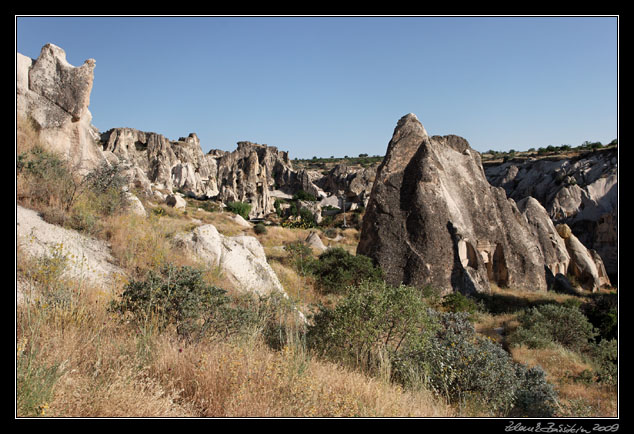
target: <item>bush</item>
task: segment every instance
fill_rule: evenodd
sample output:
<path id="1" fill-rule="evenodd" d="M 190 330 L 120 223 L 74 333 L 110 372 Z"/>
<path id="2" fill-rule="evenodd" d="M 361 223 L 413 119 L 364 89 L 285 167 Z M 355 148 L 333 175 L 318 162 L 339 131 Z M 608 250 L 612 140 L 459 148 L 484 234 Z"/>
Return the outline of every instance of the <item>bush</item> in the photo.
<path id="1" fill-rule="evenodd" d="M 41 207 L 56 206 L 66 211 L 70 209 L 78 189 L 78 184 L 67 161 L 57 154 L 46 150 L 40 146 L 35 146 L 28 151 L 18 155 L 16 164 L 18 179 L 18 198 L 27 198 L 35 205 Z"/>
<path id="2" fill-rule="evenodd" d="M 366 281 L 358 285 L 349 288 L 344 299 L 333 309 L 322 306 L 314 318 L 314 322 L 307 332 L 307 342 L 312 350 L 329 358 L 369 370 L 379 367 L 382 356 L 398 353 L 403 348 L 420 347 L 430 332 L 431 328 L 427 307 L 417 288 L 405 286 L 396 287 L 388 285 L 383 281 Z"/>
<path id="3" fill-rule="evenodd" d="M 296 241 L 294 242 L 286 243 L 284 247 L 288 254 L 287 260 L 292 267 L 303 277 L 312 272 L 315 260 L 314 260 L 311 248 L 303 241 Z"/>
<path id="4" fill-rule="evenodd" d="M 480 308 L 476 302 L 468 297 L 458 292 L 454 292 L 447 295 L 443 298 L 442 304 L 443 308 L 444 308 L 451 312 L 465 312 L 469 314 L 473 314 L 480 310 Z"/>
<path id="5" fill-rule="evenodd" d="M 240 202 L 235 201 L 233 202 L 229 202 L 226 206 L 228 210 L 243 217 L 247 221 L 252 208 L 252 204 Z"/>
<path id="6" fill-rule="evenodd" d="M 475 402 L 484 405 L 495 413 L 505 415 L 515 411 L 526 411 L 525 406 L 541 416 L 552 415 L 552 404 L 555 398 L 554 389 L 546 381 L 541 368 L 531 370 L 513 361 L 510 355 L 499 345 L 490 339 L 477 334 L 466 313 L 444 313 L 431 311 L 437 323 L 436 332 L 427 342 L 425 346 L 401 353 L 395 360 L 393 366 L 394 379 L 405 386 L 414 387 L 419 383 L 423 383 L 448 399 L 452 402 Z"/>
<path id="7" fill-rule="evenodd" d="M 314 264 L 312 271 L 317 280 L 317 285 L 320 290 L 325 293 L 335 293 L 340 294 L 344 292 L 347 287 L 357 285 L 365 280 L 370 280 L 377 281 L 383 279 L 383 274 L 380 268 L 374 266 L 371 259 L 362 255 L 353 255 L 342 248 L 330 248 L 320 255 L 318 259 Z"/>
<path id="8" fill-rule="evenodd" d="M 266 226 L 262 223 L 257 223 L 254 227 L 253 229 L 256 234 L 264 234 L 268 231 L 267 230 Z"/>
<path id="9" fill-rule="evenodd" d="M 144 281 L 134 280 L 127 284 L 119 302 L 112 302 L 112 309 L 123 314 L 129 314 L 134 322 L 141 325 L 151 322 L 156 324 L 160 332 L 170 325 L 175 325 L 178 335 L 188 338 L 201 337 L 208 332 L 221 332 L 229 335 L 239 327 L 240 321 L 235 320 L 246 316 L 244 311 L 233 309 L 229 306 L 229 299 L 224 290 L 207 284 L 203 281 L 202 271 L 188 266 L 178 267 L 169 264 L 160 268 L 159 272 L 149 271 Z"/>
<path id="10" fill-rule="evenodd" d="M 318 200 L 315 196 L 303 190 L 299 190 L 298 192 L 294 194 L 292 200 L 298 200 L 309 201 L 314 202 Z"/>
<path id="11" fill-rule="evenodd" d="M 616 339 L 606 340 L 608 339 L 603 339 L 600 343 L 594 346 L 593 351 L 593 356 L 596 367 L 596 372 L 598 376 L 598 381 L 610 385 L 616 385 L 618 377 L 618 343 Z"/>
<path id="12" fill-rule="evenodd" d="M 583 351 L 589 349 L 591 344 L 597 333 L 587 318 L 578 308 L 547 304 L 526 310 L 519 316 L 520 326 L 510 337 L 510 342 L 514 344 L 524 344 L 531 348 L 541 348 L 556 343 L 574 351 Z"/>

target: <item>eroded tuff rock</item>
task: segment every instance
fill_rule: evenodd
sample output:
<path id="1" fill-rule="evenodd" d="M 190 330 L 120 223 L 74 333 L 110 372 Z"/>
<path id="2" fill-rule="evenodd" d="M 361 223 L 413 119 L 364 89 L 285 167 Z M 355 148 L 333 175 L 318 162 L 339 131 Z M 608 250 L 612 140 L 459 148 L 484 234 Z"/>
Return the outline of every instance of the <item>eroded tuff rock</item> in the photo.
<path id="1" fill-rule="evenodd" d="M 153 189 L 161 189 L 170 191 L 180 190 L 196 197 L 215 197 L 218 193 L 216 178 L 217 172 L 216 159 L 203 154 L 197 134 L 191 133 L 187 138 L 181 138 L 177 141 L 170 141 L 163 135 L 151 132 L 145 132 L 130 128 L 114 128 L 102 134 L 101 139 L 104 153 L 115 156 L 117 160 L 113 160 L 128 166 L 128 174 L 134 185 L 144 191 L 149 195 Z"/>
<path id="2" fill-rule="evenodd" d="M 82 66 L 75 67 L 67 62 L 64 50 L 52 44 L 46 44 L 42 49 L 38 58 L 35 60 L 16 52 L 16 102 L 18 116 L 33 123 L 38 131 L 40 140 L 51 149 L 66 157 L 78 171 L 84 172 L 98 165 L 104 158 L 96 143 L 99 137 L 97 129 L 91 125 L 92 115 L 88 109 L 94 77 L 95 60 L 87 59 Z"/>
<path id="3" fill-rule="evenodd" d="M 565 245 L 570 257 L 570 264 L 568 270 L 568 274 L 574 276 L 582 288 L 594 292 L 604 285 L 611 285 L 600 256 L 595 251 L 586 248 L 572 232 L 569 226 L 565 224 L 558 224 L 556 229 L 561 238 L 565 240 Z"/>
<path id="4" fill-rule="evenodd" d="M 507 199 L 503 189 L 491 186 L 485 178 L 479 154 L 471 148 L 466 140 L 455 135 L 430 137 L 414 114 L 408 114 L 399 120 L 383 161 L 378 169 L 364 218 L 357 252 L 370 257 L 382 268 L 388 281 L 392 284 L 402 283 L 420 286 L 430 284 L 446 292 L 459 291 L 464 293 L 490 291 L 490 282 L 523 290 L 547 290 L 544 257 L 527 222 L 513 201 Z"/>
<path id="5" fill-rule="evenodd" d="M 220 267 L 227 278 L 241 291 L 252 292 L 262 295 L 266 295 L 275 292 L 285 293 L 283 288 L 276 275 L 268 263 L 262 246 L 256 238 L 249 236 L 226 237 L 219 233 L 213 225 L 208 224 L 196 227 L 192 232 L 179 234 L 175 237 L 176 243 L 201 260 L 212 266 Z"/>
<path id="6" fill-rule="evenodd" d="M 487 165 L 484 169 L 490 184 L 504 188 L 508 196 L 517 201 L 529 196 L 536 198 L 544 207 L 555 224 L 566 223 L 585 246 L 598 252 L 605 264 L 606 270 L 615 277 L 618 271 L 618 180 L 617 171 L 618 151 L 614 149 L 586 153 L 574 158 L 563 158 L 522 161 L 510 160 L 501 164 Z"/>

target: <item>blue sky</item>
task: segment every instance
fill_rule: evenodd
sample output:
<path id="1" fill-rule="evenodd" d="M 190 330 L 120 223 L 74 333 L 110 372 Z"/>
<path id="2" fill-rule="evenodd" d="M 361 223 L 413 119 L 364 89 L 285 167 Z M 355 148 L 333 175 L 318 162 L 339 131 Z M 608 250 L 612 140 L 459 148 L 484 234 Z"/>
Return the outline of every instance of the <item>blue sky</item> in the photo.
<path id="1" fill-rule="evenodd" d="M 587 140 L 608 143 L 618 135 L 618 33 L 616 17 L 265 17 L 18 17 L 16 21 L 16 50 L 36 59 L 42 46 L 50 42 L 65 49 L 69 63 L 79 67 L 88 57 L 97 60 L 90 106 L 94 125 L 102 132 L 114 127 L 128 127 L 161 133 L 173 141 L 195 131 L 205 152 L 211 149 L 233 150 L 241 139 L 271 145 L 289 151 L 291 159 L 367 154 L 383 156 L 399 117 L 414 112 L 431 135 L 456 134 L 465 137 L 476 151 L 517 149 L 565 144 L 578 145 Z"/>

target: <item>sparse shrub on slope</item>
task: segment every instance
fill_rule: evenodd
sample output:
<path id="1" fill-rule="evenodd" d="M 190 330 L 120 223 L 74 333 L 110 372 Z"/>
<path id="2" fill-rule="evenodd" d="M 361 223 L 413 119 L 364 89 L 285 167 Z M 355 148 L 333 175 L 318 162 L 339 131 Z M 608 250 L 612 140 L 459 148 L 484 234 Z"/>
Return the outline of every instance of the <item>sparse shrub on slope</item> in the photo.
<path id="1" fill-rule="evenodd" d="M 252 204 L 235 201 L 233 202 L 229 202 L 226 206 L 228 210 L 243 217 L 245 220 L 249 220 L 249 213 L 251 212 Z"/>
<path id="2" fill-rule="evenodd" d="M 127 285 L 122 295 L 121 300 L 112 304 L 112 309 L 123 314 L 129 314 L 134 322 L 141 324 L 153 322 L 160 331 L 173 324 L 180 336 L 188 338 L 200 337 L 208 333 L 233 334 L 249 321 L 247 310 L 231 307 L 229 298 L 224 290 L 207 284 L 203 278 L 202 271 L 188 266 L 178 267 L 169 264 L 156 271 L 149 271 L 145 280 L 133 280 Z"/>

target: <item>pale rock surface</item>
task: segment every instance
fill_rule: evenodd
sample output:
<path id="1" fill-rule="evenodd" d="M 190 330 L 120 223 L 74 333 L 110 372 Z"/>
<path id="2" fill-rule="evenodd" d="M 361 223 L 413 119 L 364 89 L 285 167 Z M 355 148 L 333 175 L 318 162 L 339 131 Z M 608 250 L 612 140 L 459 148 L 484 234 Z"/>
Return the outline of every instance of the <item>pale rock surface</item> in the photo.
<path id="1" fill-rule="evenodd" d="M 567 272 L 576 278 L 583 289 L 594 292 L 598 290 L 604 285 L 609 285 L 610 283 L 602 261 L 596 252 L 586 248 L 572 232 L 569 226 L 565 224 L 559 224 L 556 228 L 560 236 L 564 239 L 566 248 L 570 257 L 570 263 Z"/>
<path id="2" fill-rule="evenodd" d="M 513 201 L 507 199 L 503 189 L 490 186 L 485 177 L 479 154 L 471 148 L 466 140 L 455 135 L 430 137 L 414 114 L 408 114 L 398 121 L 383 161 L 378 169 L 364 218 L 357 253 L 370 257 L 381 267 L 389 283 L 422 286 L 430 284 L 446 293 L 457 291 L 468 293 L 490 291 L 490 281 L 520 290 L 535 291 L 547 289 L 544 258 L 528 224 Z"/>
<path id="3" fill-rule="evenodd" d="M 518 201 L 530 195 L 542 204 L 555 224 L 566 223 L 585 246 L 598 252 L 610 274 L 617 275 L 618 268 L 618 149 L 609 149 L 585 153 L 573 158 L 548 158 L 524 161 L 510 160 L 500 164 L 488 164 L 485 168 L 486 177 L 492 185 L 504 188 L 508 196 Z"/>
<path id="4" fill-rule="evenodd" d="M 327 248 L 322 241 L 318 233 L 313 231 L 308 236 L 305 241 L 306 244 L 313 249 L 319 252 L 320 253 L 326 250 Z"/>
<path id="5" fill-rule="evenodd" d="M 176 209 L 182 209 L 186 208 L 187 203 L 185 199 L 178 194 L 167 195 L 166 201 L 165 201 L 167 205 Z"/>
<path id="6" fill-rule="evenodd" d="M 18 245 L 18 253 L 23 252 L 34 257 L 45 256 L 51 256 L 55 252 L 67 258 L 66 276 L 86 281 L 97 287 L 107 288 L 116 277 L 125 276 L 124 270 L 117 266 L 107 243 L 93 239 L 78 232 L 47 223 L 35 211 L 16 205 L 16 237 Z M 18 289 L 18 299 L 22 300 L 23 296 L 20 286 Z"/>
<path id="7" fill-rule="evenodd" d="M 178 244 L 212 267 L 219 267 L 239 291 L 256 293 L 262 295 L 278 292 L 285 294 L 284 290 L 275 273 L 268 263 L 262 246 L 255 237 L 247 236 L 226 237 L 219 233 L 213 225 L 207 224 L 198 227 L 189 233 L 179 234 L 176 238 Z"/>
<path id="8" fill-rule="evenodd" d="M 545 209 L 535 198 L 530 196 L 517 202 L 517 206 L 524 216 L 529 224 L 533 234 L 538 241 L 544 257 L 545 264 L 554 276 L 561 274 L 565 276 L 570 262 L 570 257 L 568 253 L 564 239 L 560 236 Z"/>
<path id="9" fill-rule="evenodd" d="M 18 116 L 33 122 L 39 131 L 39 139 L 52 150 L 67 158 L 79 173 L 85 173 L 100 164 L 105 159 L 97 143 L 99 137 L 98 130 L 91 124 L 92 116 L 88 108 L 93 84 L 95 63 L 93 59 L 86 60 L 82 66 L 74 67 L 68 63 L 64 50 L 52 44 L 46 44 L 42 49 L 38 58 L 34 60 L 19 53 L 16 56 L 16 106 Z"/>

